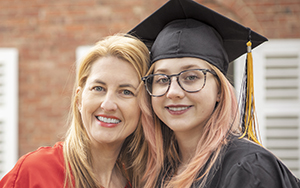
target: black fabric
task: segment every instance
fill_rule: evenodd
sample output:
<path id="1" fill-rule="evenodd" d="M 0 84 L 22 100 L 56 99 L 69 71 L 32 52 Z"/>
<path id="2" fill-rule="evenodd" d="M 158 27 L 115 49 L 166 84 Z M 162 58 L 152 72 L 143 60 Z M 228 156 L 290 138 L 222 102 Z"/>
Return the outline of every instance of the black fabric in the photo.
<path id="1" fill-rule="evenodd" d="M 229 60 L 223 44 L 222 38 L 220 36 L 215 30 L 215 29 L 203 23 L 193 19 L 183 19 L 177 20 L 171 22 L 160 32 L 151 49 L 152 63 L 161 59 L 171 58 L 192 57 L 199 58 L 204 60 L 212 64 L 222 71 L 225 75 L 226 74 L 228 67 Z"/>
<path id="2" fill-rule="evenodd" d="M 216 170 L 212 170 L 209 177 L 205 187 L 208 188 L 300 188 L 300 183 L 299 179 L 295 177 L 283 163 L 270 152 L 264 148 L 248 140 L 244 139 L 239 139 L 234 136 L 232 140 L 229 144 L 220 157 L 220 163 L 215 166 Z M 201 182 L 197 182 L 191 187 L 198 187 Z M 211 174 L 215 174 L 213 178 Z"/>
<path id="3" fill-rule="evenodd" d="M 279 159 L 266 149 L 247 139 L 240 139 L 234 136 L 230 136 L 230 142 L 223 148 L 220 156 L 210 172 L 204 188 L 300 188 L 300 180 L 291 173 L 290 171 Z M 171 178 L 173 173 L 174 173 L 170 167 L 170 163 L 165 162 L 165 167 L 166 171 L 160 173 L 156 186 L 157 188 L 161 187 L 161 183 L 166 180 L 162 180 L 167 177 Z M 202 181 L 197 181 L 190 188 L 198 188 Z M 203 174 L 199 171 L 199 177 Z"/>
<path id="4" fill-rule="evenodd" d="M 252 49 L 267 40 L 266 38 L 255 32 L 212 10 L 198 3 L 191 0 L 170 0 L 164 5 L 151 15 L 130 31 L 129 33 L 141 39 L 148 47 L 150 51 L 154 42 L 159 34 L 165 27 L 166 25 L 175 20 L 192 19 L 212 27 L 217 31 L 222 40 L 221 44 L 227 53 L 228 59 L 225 58 L 222 63 L 227 64 L 247 52 L 246 44 L 251 37 Z M 201 51 L 204 49 L 202 43 L 211 43 L 211 38 L 206 38 L 207 31 L 204 33 L 196 29 L 192 38 L 196 35 L 202 35 L 201 40 L 193 44 L 194 49 L 197 49 L 202 57 Z M 176 40 L 165 40 L 166 42 L 165 46 L 176 44 Z M 226 67 L 229 65 L 222 66 L 219 64 L 218 68 Z M 209 50 L 219 52 L 210 47 Z M 153 59 L 155 59 L 157 55 L 153 54 Z M 220 69 L 223 73 L 227 70 Z M 187 51 L 193 48 L 188 48 Z M 163 39 L 161 36 L 159 40 Z M 171 56 L 167 58 L 173 57 Z"/>

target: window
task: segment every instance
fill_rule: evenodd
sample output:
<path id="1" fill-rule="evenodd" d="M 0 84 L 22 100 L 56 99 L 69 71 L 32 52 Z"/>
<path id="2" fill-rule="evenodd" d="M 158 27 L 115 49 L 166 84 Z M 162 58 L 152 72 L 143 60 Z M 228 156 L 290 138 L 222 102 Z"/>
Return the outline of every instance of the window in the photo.
<path id="1" fill-rule="evenodd" d="M 76 67 L 80 66 L 79 65 L 80 59 L 84 57 L 89 51 L 92 47 L 93 46 L 79 46 L 78 48 L 77 46 L 76 53 Z"/>
<path id="2" fill-rule="evenodd" d="M 18 158 L 18 53 L 16 49 L 8 48 L 0 48 L 0 178 L 10 170 L 15 164 Z"/>
<path id="3" fill-rule="evenodd" d="M 286 166 L 297 176 L 300 177 L 300 39 L 279 39 L 277 40 L 271 40 L 253 50 L 254 74 L 254 87 L 257 113 L 263 145 L 267 148 L 283 161 Z M 244 67 L 246 57 L 244 56 L 239 58 L 235 64 L 235 83 L 237 83 L 237 91 L 239 91 L 241 79 Z"/>

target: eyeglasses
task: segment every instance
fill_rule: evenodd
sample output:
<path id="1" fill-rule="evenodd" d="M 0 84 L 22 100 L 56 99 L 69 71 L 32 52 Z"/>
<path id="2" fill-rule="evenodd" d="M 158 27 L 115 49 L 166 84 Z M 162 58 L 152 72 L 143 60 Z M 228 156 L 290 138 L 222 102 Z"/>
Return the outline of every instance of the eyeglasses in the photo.
<path id="1" fill-rule="evenodd" d="M 207 69 L 191 69 L 189 70 L 185 70 L 181 72 L 178 74 L 169 75 L 163 74 L 152 74 L 148 76 L 142 77 L 142 80 L 145 84 L 146 89 L 150 95 L 154 97 L 158 97 L 162 96 L 167 93 L 170 87 L 171 83 L 171 78 L 173 77 L 177 77 L 177 82 L 180 87 L 185 91 L 191 93 L 200 91 L 205 85 L 206 81 L 206 76 L 208 72 L 216 76 L 216 73 L 211 70 Z"/>

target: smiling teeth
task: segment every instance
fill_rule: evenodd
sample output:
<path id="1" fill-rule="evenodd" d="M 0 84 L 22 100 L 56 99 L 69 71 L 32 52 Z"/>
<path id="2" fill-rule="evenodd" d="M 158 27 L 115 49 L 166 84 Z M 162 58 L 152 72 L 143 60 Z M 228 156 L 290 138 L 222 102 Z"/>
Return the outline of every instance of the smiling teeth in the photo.
<path id="1" fill-rule="evenodd" d="M 169 110 L 174 111 L 180 111 L 185 110 L 189 107 L 169 107 Z"/>
<path id="2" fill-rule="evenodd" d="M 112 123 L 116 124 L 122 121 L 119 120 L 110 118 L 109 118 L 98 116 L 97 115 L 97 119 L 100 121 L 107 123 Z"/>

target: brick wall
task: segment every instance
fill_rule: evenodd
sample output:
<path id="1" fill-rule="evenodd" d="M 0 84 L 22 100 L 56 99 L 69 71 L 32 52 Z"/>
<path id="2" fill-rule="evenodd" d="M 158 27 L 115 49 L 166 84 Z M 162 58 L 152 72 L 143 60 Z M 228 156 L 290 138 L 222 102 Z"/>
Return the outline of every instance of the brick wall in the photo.
<path id="1" fill-rule="evenodd" d="M 43 145 L 53 145 L 56 141 L 61 140 L 66 127 L 66 118 L 68 113 L 73 84 L 75 76 L 74 70 L 75 56 L 75 51 L 78 46 L 93 44 L 104 36 L 120 32 L 126 32 L 167 1 L 163 0 L 79 0 L 25 0 L 13 0 L 9 1 L 1 0 L 0 5 L 0 47 L 13 47 L 18 49 L 19 53 L 19 152 L 20 156 Z M 249 1 L 243 0 L 196 0 L 199 2 L 263 34 L 269 38 L 300 38 L 300 0 L 253 0 Z"/>

